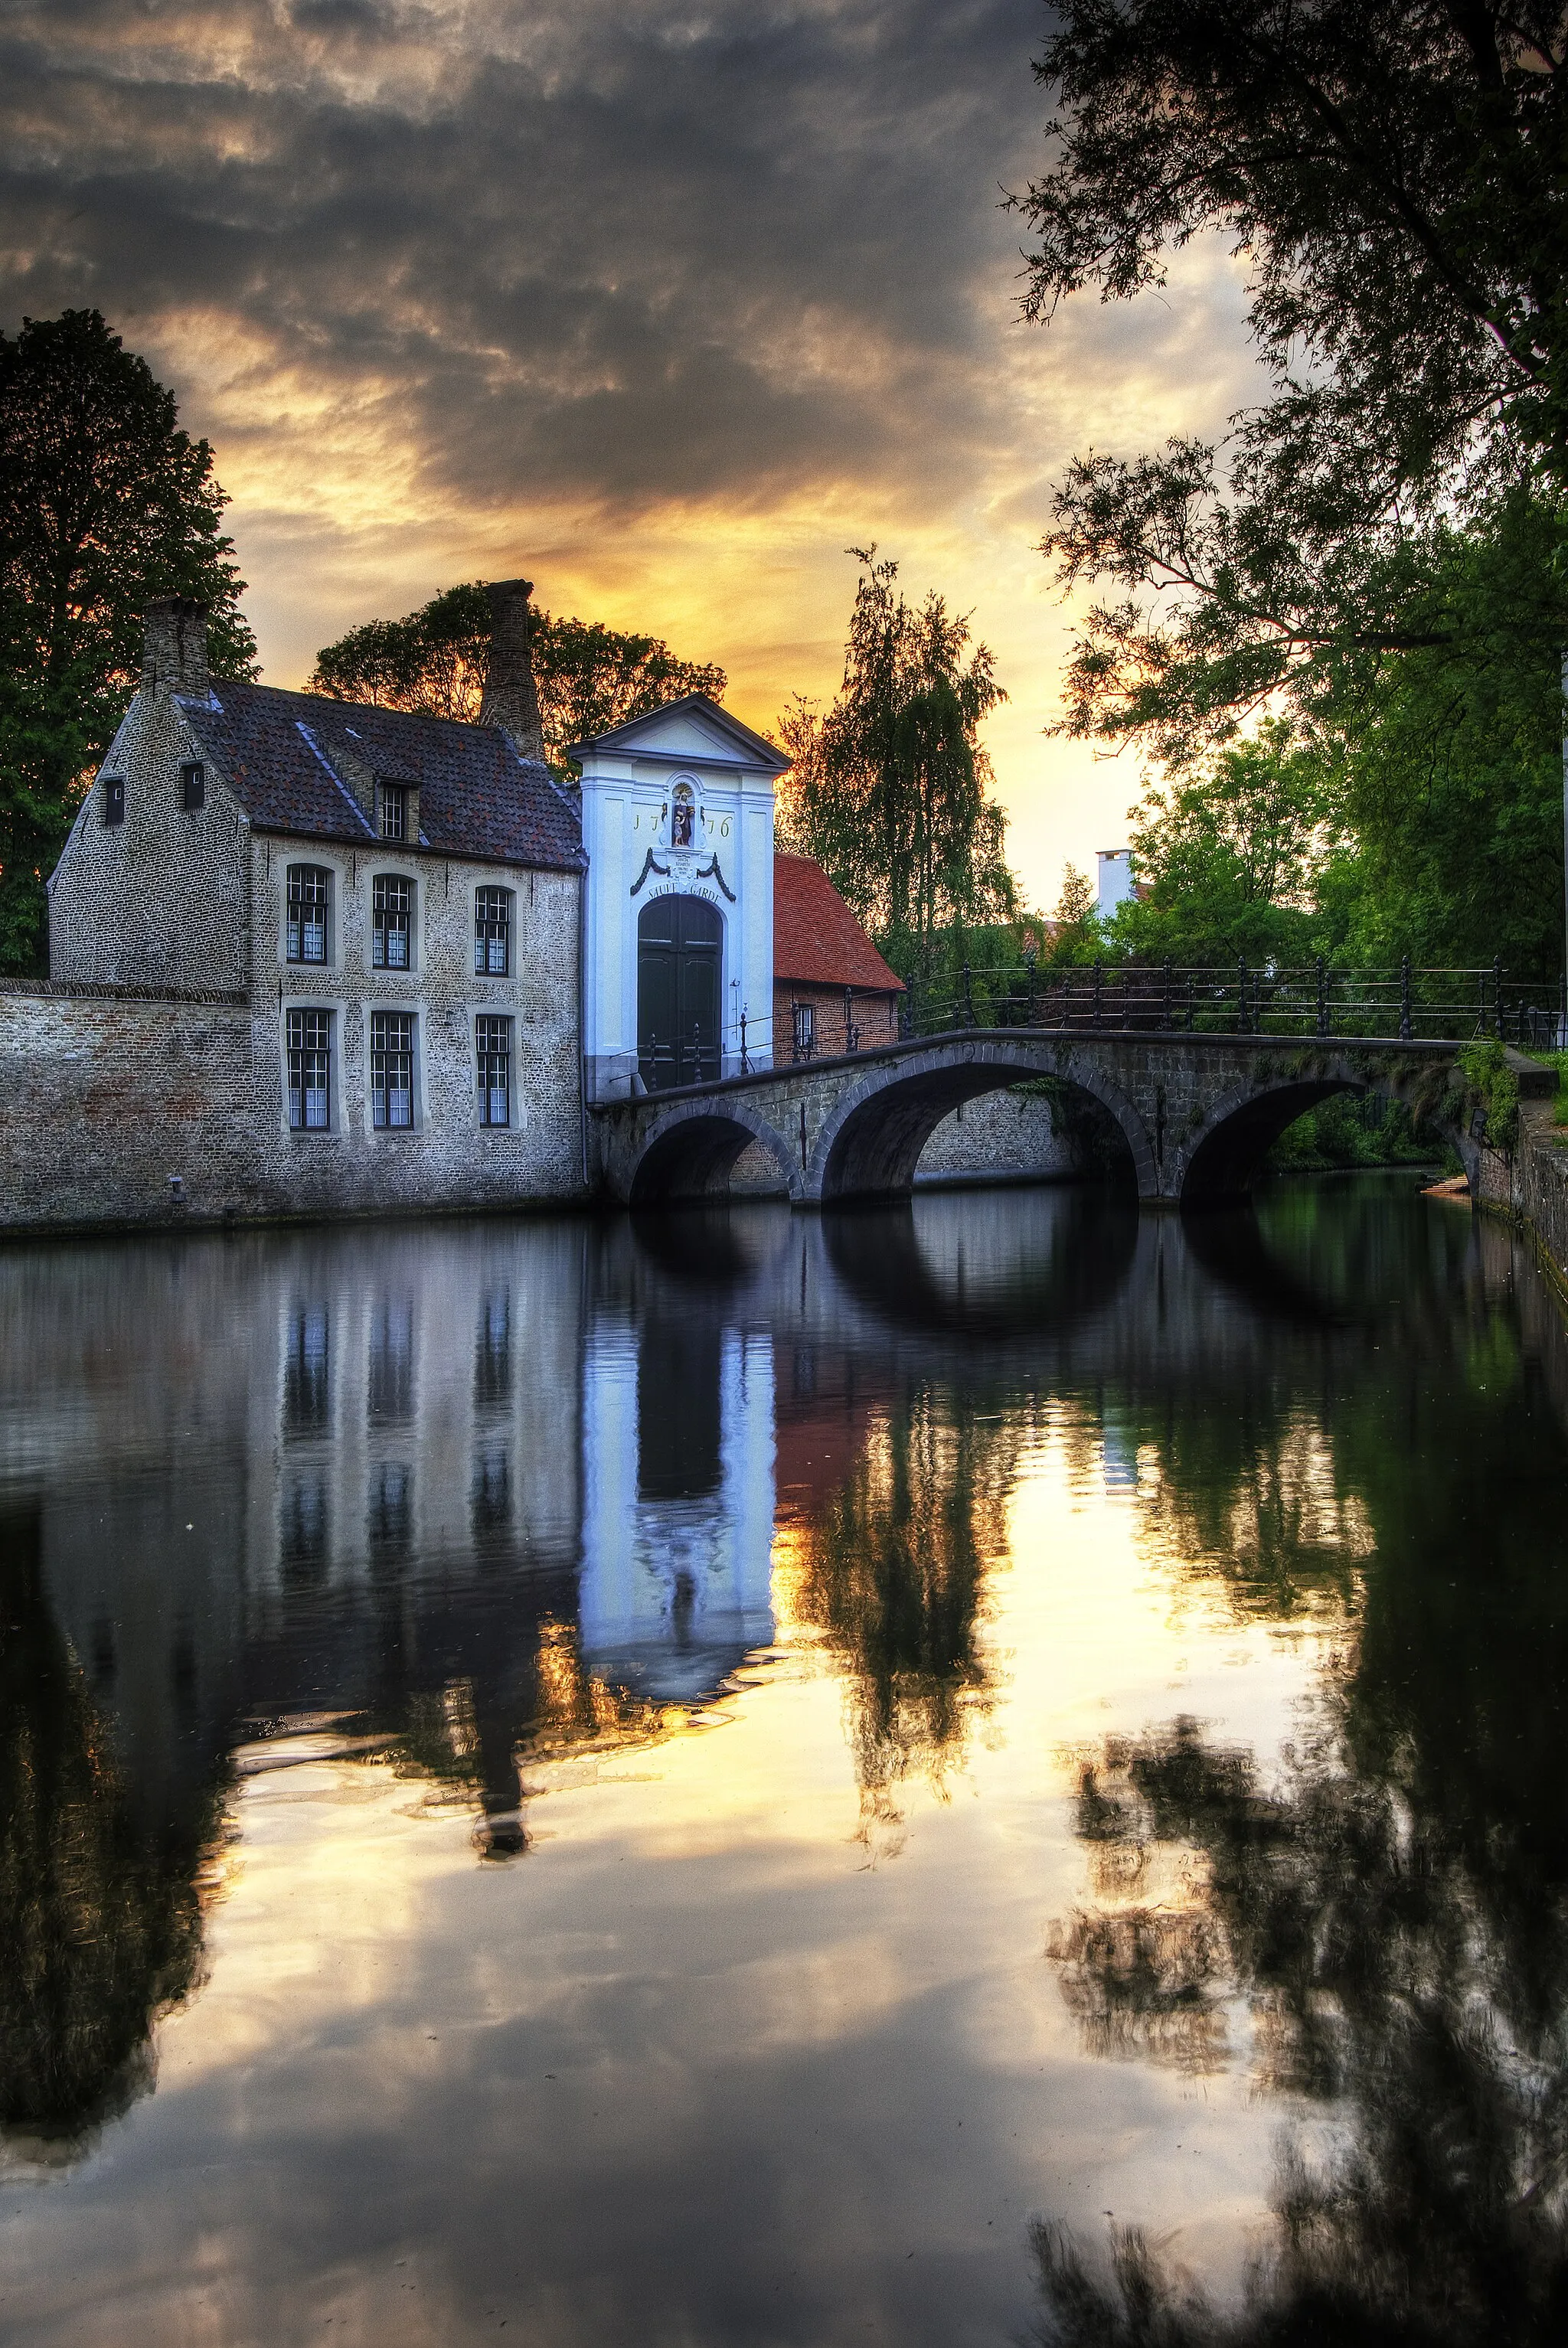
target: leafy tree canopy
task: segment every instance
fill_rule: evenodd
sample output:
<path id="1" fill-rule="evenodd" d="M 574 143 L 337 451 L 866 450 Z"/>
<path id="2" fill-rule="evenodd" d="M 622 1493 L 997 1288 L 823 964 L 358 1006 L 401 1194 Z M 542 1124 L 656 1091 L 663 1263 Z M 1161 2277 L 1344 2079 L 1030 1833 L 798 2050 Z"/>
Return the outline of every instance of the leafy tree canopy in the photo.
<path id="1" fill-rule="evenodd" d="M 38 968 L 44 953 L 45 880 L 60 851 L 86 778 L 106 750 L 139 675 L 141 616 L 150 599 L 170 593 L 209 604 L 211 665 L 218 677 L 253 675 L 254 640 L 237 606 L 242 588 L 220 519 L 228 501 L 214 478 L 211 448 L 179 429 L 175 399 L 92 309 L 26 322 L 15 338 L 0 334 L 0 969 Z"/>
<path id="2" fill-rule="evenodd" d="M 477 582 L 449 589 L 402 620 L 369 622 L 320 651 L 308 689 L 330 696 L 477 722 L 480 715 L 491 623 L 486 588 Z M 681 661 L 661 639 L 539 611 L 531 621 L 530 650 L 543 723 L 547 755 L 557 767 L 571 768 L 566 748 L 691 692 L 721 698 L 727 680 L 721 666 Z"/>
<path id="3" fill-rule="evenodd" d="M 1211 753 L 1130 810 L 1135 866 L 1146 894 L 1120 910 L 1107 945 L 1141 959 L 1204 963 L 1231 959 L 1298 961 L 1317 951 L 1349 964 L 1392 964 L 1407 953 L 1417 964 L 1477 967 L 1499 957 L 1515 976 L 1550 980 L 1559 969 L 1562 926 L 1561 695 L 1554 668 L 1537 660 L 1513 623 L 1532 572 L 1547 561 L 1553 518 L 1533 499 L 1506 504 L 1487 529 L 1433 529 L 1432 571 L 1460 623 L 1458 643 L 1344 664 L 1309 726 L 1270 720 L 1250 739 Z"/>
<path id="4" fill-rule="evenodd" d="M 877 560 L 875 549 L 850 549 L 862 566 L 850 623 L 842 688 L 826 714 L 798 699 L 777 727 L 794 765 L 779 827 L 785 839 L 818 859 L 846 900 L 897 963 L 927 976 L 935 969 L 941 935 L 1010 919 L 1016 909 L 1016 889 L 1004 856 L 1005 815 L 986 795 L 991 766 L 977 735 L 982 720 L 1005 698 L 988 647 L 972 644 L 968 623 L 934 590 L 916 607 L 897 588 L 897 562 Z"/>
<path id="5" fill-rule="evenodd" d="M 1207 230 L 1227 236 L 1250 264 L 1249 326 L 1275 392 L 1237 419 L 1222 449 L 1186 438 L 1132 461 L 1092 452 L 1075 460 L 1060 487 L 1047 547 L 1068 581 L 1109 581 L 1070 667 L 1068 730 L 1089 736 L 1140 732 L 1168 758 L 1189 757 L 1284 687 L 1311 702 L 1339 686 L 1336 661 L 1457 644 L 1463 619 L 1446 602 L 1429 524 L 1526 483 L 1554 514 L 1568 485 L 1568 246 L 1563 200 L 1568 139 L 1563 15 L 1540 0 L 1063 0 L 1037 73 L 1058 93 L 1052 169 L 1016 201 L 1036 232 L 1026 308 L 1037 318 L 1088 285 L 1116 300 L 1161 282 L 1170 251 Z M 1539 574 L 1511 623 L 1543 664 L 1568 632 L 1564 567 Z"/>
<path id="6" fill-rule="evenodd" d="M 1134 866 L 1145 893 L 1119 907 L 1112 932 L 1117 945 L 1138 959 L 1203 965 L 1245 957 L 1250 963 L 1305 961 L 1312 952 L 1314 886 L 1336 842 L 1336 798 L 1332 777 L 1320 755 L 1295 742 L 1288 724 L 1269 720 L 1257 738 L 1223 748 L 1193 773 L 1150 791 L 1131 813 Z"/>

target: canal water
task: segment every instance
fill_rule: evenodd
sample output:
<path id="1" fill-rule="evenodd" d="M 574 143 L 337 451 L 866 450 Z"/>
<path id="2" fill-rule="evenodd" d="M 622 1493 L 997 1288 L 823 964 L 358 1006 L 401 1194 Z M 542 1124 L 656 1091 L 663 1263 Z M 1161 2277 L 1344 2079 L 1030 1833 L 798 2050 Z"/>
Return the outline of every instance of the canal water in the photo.
<path id="1" fill-rule="evenodd" d="M 10 1250 L 0 1262 L 0 2339 L 19 2343 L 391 2347 L 514 2336 L 558 2348 L 766 2343 L 1562 2338 L 1568 2159 L 1568 1344 L 1555 1304 L 1507 1231 L 1416 1195 L 1408 1174 L 1273 1189 L 1253 1211 L 1188 1224 L 1067 1189 L 923 1196 L 913 1208 L 810 1219 L 771 1208 L 603 1223 L 571 1219 Z"/>

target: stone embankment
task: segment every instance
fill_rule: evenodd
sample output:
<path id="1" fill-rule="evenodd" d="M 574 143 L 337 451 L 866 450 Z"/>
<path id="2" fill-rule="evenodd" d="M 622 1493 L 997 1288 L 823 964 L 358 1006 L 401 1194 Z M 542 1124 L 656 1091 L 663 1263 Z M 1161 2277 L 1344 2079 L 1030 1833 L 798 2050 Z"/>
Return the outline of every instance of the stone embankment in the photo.
<path id="1" fill-rule="evenodd" d="M 1490 1150 L 1485 1153 L 1480 1195 L 1481 1204 L 1509 1209 L 1528 1226 L 1558 1287 L 1568 1294 L 1568 1131 L 1555 1127 L 1555 1099 L 1522 1098 L 1519 1145 L 1511 1161 Z"/>

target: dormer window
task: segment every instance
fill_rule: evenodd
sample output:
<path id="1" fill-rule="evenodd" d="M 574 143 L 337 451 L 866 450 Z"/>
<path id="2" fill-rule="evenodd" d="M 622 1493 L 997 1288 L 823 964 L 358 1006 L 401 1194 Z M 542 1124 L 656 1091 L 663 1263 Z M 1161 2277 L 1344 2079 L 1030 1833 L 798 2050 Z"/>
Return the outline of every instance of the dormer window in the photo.
<path id="1" fill-rule="evenodd" d="M 125 784 L 122 777 L 105 777 L 102 787 L 102 820 L 107 827 L 123 823 L 125 812 Z"/>
<path id="2" fill-rule="evenodd" d="M 408 839 L 408 788 L 401 784 L 381 782 L 377 785 L 379 829 L 382 839 L 401 842 Z"/>
<path id="3" fill-rule="evenodd" d="M 413 883 L 397 876 L 380 875 L 373 882 L 373 916 L 372 963 L 377 969 L 407 970 L 411 966 L 411 924 Z"/>
<path id="4" fill-rule="evenodd" d="M 204 806 L 205 793 L 205 770 L 203 761 L 191 761 L 182 764 L 180 770 L 182 808 L 187 812 L 200 811 Z"/>

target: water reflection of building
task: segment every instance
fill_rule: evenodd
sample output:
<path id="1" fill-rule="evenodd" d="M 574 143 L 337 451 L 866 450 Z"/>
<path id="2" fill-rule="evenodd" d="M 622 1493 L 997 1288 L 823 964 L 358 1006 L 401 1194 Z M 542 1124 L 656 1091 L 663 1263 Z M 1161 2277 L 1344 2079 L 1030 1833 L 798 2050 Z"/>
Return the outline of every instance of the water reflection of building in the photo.
<path id="1" fill-rule="evenodd" d="M 717 1317 L 653 1304 L 635 1331 L 625 1322 L 599 1327 L 591 1339 L 584 1368 L 584 1521 L 579 1614 L 583 1661 L 593 1672 L 659 1702 L 689 1703 L 711 1693 L 749 1651 L 770 1643 L 773 1633 L 769 1578 L 774 1506 L 773 1354 L 770 1335 L 725 1326 Z"/>

